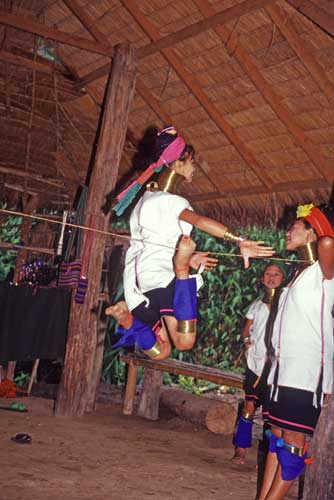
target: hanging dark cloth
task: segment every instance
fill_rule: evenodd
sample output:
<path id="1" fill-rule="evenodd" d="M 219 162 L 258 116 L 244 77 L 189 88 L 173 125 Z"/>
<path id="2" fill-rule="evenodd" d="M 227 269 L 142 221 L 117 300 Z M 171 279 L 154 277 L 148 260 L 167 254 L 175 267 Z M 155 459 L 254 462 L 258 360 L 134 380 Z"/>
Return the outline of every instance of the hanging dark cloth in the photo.
<path id="1" fill-rule="evenodd" d="M 27 285 L 14 286 L 4 282 L 0 284 L 0 364 L 12 360 L 22 361 L 26 360 L 63 358 L 65 352 L 71 293 L 69 290 L 57 288 L 37 288 Z"/>

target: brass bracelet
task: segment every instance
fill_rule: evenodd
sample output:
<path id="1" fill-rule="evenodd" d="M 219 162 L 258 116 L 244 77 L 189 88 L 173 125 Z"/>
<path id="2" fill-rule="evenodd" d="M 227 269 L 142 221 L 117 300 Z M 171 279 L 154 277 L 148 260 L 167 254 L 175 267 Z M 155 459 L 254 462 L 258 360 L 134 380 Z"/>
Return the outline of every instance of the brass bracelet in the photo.
<path id="1" fill-rule="evenodd" d="M 245 239 L 241 236 L 235 234 L 228 229 L 227 229 L 223 237 L 226 241 L 229 241 L 239 244 L 241 244 L 239 243 Z"/>

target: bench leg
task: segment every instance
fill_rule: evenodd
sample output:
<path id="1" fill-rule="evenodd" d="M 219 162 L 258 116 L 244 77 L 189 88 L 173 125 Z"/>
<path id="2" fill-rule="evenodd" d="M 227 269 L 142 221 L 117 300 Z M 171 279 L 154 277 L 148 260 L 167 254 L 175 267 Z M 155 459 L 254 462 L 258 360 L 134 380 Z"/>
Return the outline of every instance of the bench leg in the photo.
<path id="1" fill-rule="evenodd" d="M 145 370 L 143 383 L 142 386 L 141 395 L 137 414 L 140 416 L 150 420 L 159 420 L 159 404 L 161 388 L 163 381 L 163 372 L 154 369 L 146 368 Z"/>
<path id="2" fill-rule="evenodd" d="M 124 398 L 123 411 L 123 415 L 131 415 L 133 412 L 133 403 L 136 390 L 137 374 L 138 367 L 131 361 L 129 364 L 128 375 L 126 389 Z"/>
<path id="3" fill-rule="evenodd" d="M 29 396 L 31 392 L 32 388 L 34 382 L 36 377 L 40 359 L 37 358 L 34 362 L 30 379 L 27 390 L 27 395 Z"/>

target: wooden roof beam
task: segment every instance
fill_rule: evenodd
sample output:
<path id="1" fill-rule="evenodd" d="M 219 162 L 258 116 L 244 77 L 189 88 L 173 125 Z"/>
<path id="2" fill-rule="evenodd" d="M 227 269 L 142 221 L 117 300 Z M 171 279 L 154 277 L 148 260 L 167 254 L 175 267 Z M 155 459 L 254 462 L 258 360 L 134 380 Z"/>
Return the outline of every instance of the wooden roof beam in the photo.
<path id="1" fill-rule="evenodd" d="M 229 21 L 247 13 L 262 7 L 274 0 L 245 0 L 242 3 L 235 5 L 220 12 L 216 13 L 209 17 L 164 37 L 161 37 L 152 43 L 138 49 L 137 55 L 139 59 L 145 57 L 169 47 L 195 36 L 203 32 L 213 28 L 218 25 Z M 106 64 L 88 74 L 79 80 L 79 84 L 83 87 L 92 82 L 108 74 L 110 68 L 110 64 Z"/>
<path id="2" fill-rule="evenodd" d="M 333 173 L 328 161 L 322 157 L 320 153 L 317 149 L 311 142 L 297 123 L 293 115 L 289 110 L 282 102 L 281 98 L 275 93 L 262 75 L 260 71 L 240 43 L 240 40 L 236 39 L 236 34 L 232 32 L 224 26 L 218 26 L 215 31 L 221 38 L 224 43 L 228 43 L 233 49 L 233 55 L 240 65 L 282 122 L 291 134 L 295 141 L 302 149 L 311 161 L 315 169 L 325 178 L 330 181 L 333 179 Z M 207 0 L 194 0 L 194 1 L 202 13 L 207 16 L 212 13 L 212 8 Z"/>
<path id="3" fill-rule="evenodd" d="M 0 60 L 16 65 L 40 72 L 46 73 L 51 75 L 53 73 L 53 69 L 51 65 L 46 63 L 47 64 L 40 63 L 24 57 L 19 56 L 5 50 L 0 50 Z"/>
<path id="4" fill-rule="evenodd" d="M 110 46 L 106 40 L 106 36 L 99 30 L 99 28 L 95 26 L 95 19 L 88 13 L 86 11 L 84 7 L 81 7 L 77 0 L 63 0 L 63 2 L 77 19 L 79 20 L 82 25 L 93 37 L 97 42 Z"/>
<path id="5" fill-rule="evenodd" d="M 98 43 L 47 26 L 47 25 L 34 21 L 23 16 L 10 14 L 0 11 L 0 24 L 6 25 L 16 29 L 22 30 L 39 36 L 84 50 L 103 55 L 111 58 L 113 54 L 113 49 L 104 45 L 105 44 Z"/>
<path id="6" fill-rule="evenodd" d="M 76 185 L 78 184 L 64 178 L 59 179 L 49 177 L 47 178 L 41 175 L 35 174 L 29 171 L 25 171 L 23 166 L 20 168 L 9 166 L 0 166 L 0 173 L 2 173 L 13 176 L 22 177 L 30 179 L 46 184 L 51 185 L 57 188 L 65 189 L 67 184 L 72 185 Z"/>
<path id="7" fill-rule="evenodd" d="M 288 17 L 282 15 L 282 10 L 275 4 L 271 4 L 265 7 L 266 11 L 288 42 L 302 62 L 308 70 L 321 89 L 329 100 L 332 101 L 334 96 L 334 86 L 327 76 L 325 72 L 321 66 L 312 55 L 305 47 L 304 43 L 294 29 Z"/>
<path id="8" fill-rule="evenodd" d="M 4 242 L 0 242 L 0 248 L 11 249 L 21 251 L 19 250 L 25 249 L 23 250 L 28 250 L 31 252 L 48 254 L 53 255 L 55 255 L 55 250 L 41 247 L 35 247 L 27 245 L 22 246 L 22 245 Z"/>
<path id="9" fill-rule="evenodd" d="M 249 167 L 255 174 L 258 178 L 269 190 L 272 185 L 271 179 L 263 172 L 263 168 L 257 161 L 255 157 L 238 136 L 228 122 L 217 108 L 208 97 L 191 73 L 187 70 L 182 62 L 173 49 L 169 48 L 165 48 L 162 52 L 167 61 L 195 96 L 200 104 L 203 106 L 211 120 L 216 124 L 237 150 Z M 124 5 L 148 36 L 154 41 L 159 39 L 160 35 L 158 31 L 147 19 L 137 7 L 137 3 L 133 0 L 123 0 Z"/>
<path id="10" fill-rule="evenodd" d="M 93 20 L 89 14 L 83 10 L 76 0 L 63 0 L 66 5 L 70 8 L 73 13 L 90 34 L 99 42 L 105 39 L 105 35 L 102 34 L 97 27 L 93 26 Z M 175 127 L 176 124 L 167 113 L 163 110 L 161 106 L 141 80 L 137 76 L 136 85 L 136 89 L 145 101 L 157 115 L 164 124 L 169 124 L 174 123 Z M 210 183 L 214 186 L 211 180 L 201 165 L 200 160 L 196 159 L 196 162 L 204 176 L 208 179 Z M 133 132 L 128 129 L 128 136 L 134 138 Z M 139 141 L 135 140 L 136 144 Z M 184 136 L 185 140 L 188 139 Z"/>
<path id="11" fill-rule="evenodd" d="M 16 191 L 29 194 L 32 195 L 44 195 L 48 194 L 49 198 L 50 196 L 49 190 L 44 190 L 28 187 L 27 190 L 24 186 L 8 183 L 6 182 L 3 184 L 5 188 Z M 59 199 L 69 200 L 70 198 L 69 194 L 63 193 L 53 193 L 55 198 L 61 198 Z"/>
<path id="12" fill-rule="evenodd" d="M 320 29 L 326 32 L 329 36 L 334 37 L 334 16 L 314 3 L 312 0 L 286 0 L 286 2 L 296 9 L 300 13 L 309 19 L 313 23 L 317 25 Z"/>
<path id="13" fill-rule="evenodd" d="M 204 202 L 215 201 L 219 199 L 242 198 L 247 198 L 251 196 L 264 195 L 269 193 L 262 187 L 255 187 L 253 188 L 249 187 L 247 188 L 218 192 L 212 192 L 204 194 L 190 195 L 188 198 L 190 202 Z M 301 191 L 309 189 L 313 190 L 316 189 L 329 189 L 332 187 L 330 182 L 329 182 L 324 179 L 315 179 L 313 180 L 278 183 L 273 186 L 271 192 L 274 193 L 280 193 L 296 191 Z"/>

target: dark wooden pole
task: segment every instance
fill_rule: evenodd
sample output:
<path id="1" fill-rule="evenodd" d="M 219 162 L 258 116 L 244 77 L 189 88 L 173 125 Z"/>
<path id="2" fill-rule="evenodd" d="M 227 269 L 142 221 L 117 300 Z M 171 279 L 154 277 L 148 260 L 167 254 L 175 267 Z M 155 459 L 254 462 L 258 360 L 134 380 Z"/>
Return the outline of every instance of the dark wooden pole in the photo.
<path id="1" fill-rule="evenodd" d="M 107 87 L 99 140 L 95 158 L 95 162 L 90 182 L 88 198 L 86 208 L 85 225 L 94 225 L 94 228 L 107 230 L 109 224 L 110 214 L 105 215 L 102 208 L 105 203 L 107 195 L 113 190 L 115 186 L 126 134 L 128 117 L 135 86 L 136 65 L 134 49 L 128 45 L 122 44 L 116 47 L 113 62 Z M 56 403 L 55 414 L 61 416 L 82 416 L 87 408 L 88 393 L 92 375 L 93 364 L 95 355 L 98 307 L 98 297 L 102 268 L 105 243 L 105 236 L 94 233 L 90 255 L 87 275 L 88 281 L 88 292 L 84 304 L 77 304 L 72 299 L 65 363 Z"/>
<path id="2" fill-rule="evenodd" d="M 306 473 L 303 496 L 303 500 L 332 500 L 334 497 L 334 408 L 334 397 L 332 394 L 324 403 L 312 443 L 312 451 L 313 463 L 306 468 Z"/>

